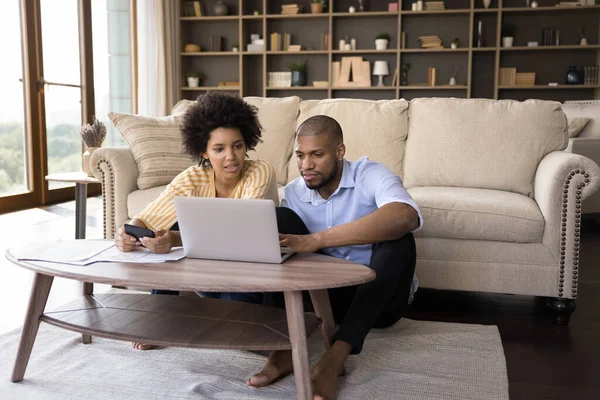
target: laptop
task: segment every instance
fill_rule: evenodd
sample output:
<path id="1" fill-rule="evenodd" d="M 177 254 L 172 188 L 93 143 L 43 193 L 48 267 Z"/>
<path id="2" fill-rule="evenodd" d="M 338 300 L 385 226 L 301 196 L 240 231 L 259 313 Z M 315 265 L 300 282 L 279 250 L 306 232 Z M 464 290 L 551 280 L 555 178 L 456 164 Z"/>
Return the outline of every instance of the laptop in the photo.
<path id="1" fill-rule="evenodd" d="M 249 262 L 282 263 L 295 253 L 290 249 L 280 246 L 278 230 L 276 218 L 275 205 L 272 200 L 186 197 L 175 197 L 174 202 L 185 255 L 192 258 Z"/>

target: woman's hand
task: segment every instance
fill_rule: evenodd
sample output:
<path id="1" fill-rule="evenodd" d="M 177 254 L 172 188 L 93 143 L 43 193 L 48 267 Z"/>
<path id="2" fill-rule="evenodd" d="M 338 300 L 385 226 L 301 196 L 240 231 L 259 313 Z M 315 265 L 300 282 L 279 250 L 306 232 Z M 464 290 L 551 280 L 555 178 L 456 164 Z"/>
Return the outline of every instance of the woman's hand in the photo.
<path id="1" fill-rule="evenodd" d="M 116 247 L 123 252 L 129 252 L 134 251 L 137 247 L 141 245 L 139 241 L 134 237 L 125 233 L 124 227 L 122 225 L 117 231 L 117 233 L 114 238 Z"/>
<path id="2" fill-rule="evenodd" d="M 160 230 L 155 232 L 155 238 L 144 237 L 140 239 L 141 243 L 153 253 L 160 254 L 164 254 L 169 253 L 173 245 L 173 239 L 169 231 L 165 230 Z"/>

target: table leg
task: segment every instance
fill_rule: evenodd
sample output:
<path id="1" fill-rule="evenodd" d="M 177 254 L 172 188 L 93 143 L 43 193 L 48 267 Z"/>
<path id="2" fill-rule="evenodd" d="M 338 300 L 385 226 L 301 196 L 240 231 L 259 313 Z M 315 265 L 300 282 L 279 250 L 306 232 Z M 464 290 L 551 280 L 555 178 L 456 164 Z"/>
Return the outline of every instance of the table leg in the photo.
<path id="1" fill-rule="evenodd" d="M 86 235 L 87 203 L 87 184 L 81 183 L 76 183 L 75 188 L 76 216 L 75 239 L 85 239 Z M 93 292 L 93 283 L 83 282 L 83 295 L 91 295 Z M 92 336 L 86 334 L 82 334 L 82 341 L 85 345 L 91 343 Z"/>
<path id="2" fill-rule="evenodd" d="M 86 217 L 87 195 L 87 185 L 80 183 L 76 183 L 75 190 L 76 212 L 76 216 L 75 239 L 85 239 L 86 233 Z"/>
<path id="3" fill-rule="evenodd" d="M 22 332 L 19 346 L 11 379 L 14 383 L 22 380 L 26 369 L 39 327 L 41 317 L 45 308 L 54 277 L 36 273 L 34 279 L 25 320 Z"/>
<path id="4" fill-rule="evenodd" d="M 315 313 L 321 320 L 320 329 L 326 351 L 331 347 L 331 340 L 335 333 L 335 323 L 328 294 L 328 290 L 324 289 L 325 290 L 311 290 L 309 292 Z M 340 376 L 346 375 L 346 371 L 343 367 Z"/>
<path id="5" fill-rule="evenodd" d="M 304 311 L 301 291 L 284 291 L 286 311 L 291 344 L 294 372 L 296 383 L 297 399 L 301 399 L 312 400 L 313 398 L 310 380 L 310 373 L 307 348 L 307 342 L 304 315 Z"/>

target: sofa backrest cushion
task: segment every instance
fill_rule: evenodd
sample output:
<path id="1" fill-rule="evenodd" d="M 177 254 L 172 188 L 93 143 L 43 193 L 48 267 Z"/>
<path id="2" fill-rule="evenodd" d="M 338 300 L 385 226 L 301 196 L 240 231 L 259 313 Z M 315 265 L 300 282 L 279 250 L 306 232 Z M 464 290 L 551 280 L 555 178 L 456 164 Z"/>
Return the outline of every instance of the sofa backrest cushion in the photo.
<path id="1" fill-rule="evenodd" d="M 126 142 L 130 146 L 133 157 L 138 166 L 139 172 L 137 183 L 140 189 L 148 189 L 153 187 L 170 183 L 172 179 L 195 162 L 192 158 L 184 154 L 179 127 L 182 122 L 183 114 L 157 118 L 113 112 L 109 113 L 109 117 Z"/>
<path id="2" fill-rule="evenodd" d="M 247 97 L 243 99 L 248 103 L 257 107 L 259 120 L 263 128 L 262 137 L 262 142 L 258 144 L 253 151 L 248 152 L 250 159 L 261 159 L 265 160 L 271 164 L 275 170 L 278 184 L 283 185 L 287 182 L 287 175 L 288 165 L 293 148 L 293 144 L 300 100 L 297 96 L 281 98 Z M 188 100 L 181 100 L 172 108 L 172 114 L 185 112 L 195 102 Z"/>
<path id="3" fill-rule="evenodd" d="M 571 102 L 567 102 L 561 106 L 568 119 L 577 118 L 589 118 L 589 121 L 577 137 L 600 137 L 600 101 L 584 101 L 578 102 L 575 101 Z"/>
<path id="4" fill-rule="evenodd" d="M 402 170 L 405 142 L 408 130 L 408 123 L 407 116 L 408 102 L 404 100 L 381 100 L 377 101 L 356 99 L 326 99 L 324 100 L 308 100 L 300 102 L 300 114 L 297 122 L 297 126 L 310 117 L 316 115 L 326 115 L 335 119 L 341 126 L 346 146 L 346 159 L 354 161 L 363 156 L 368 156 L 371 160 L 380 162 L 402 178 Z M 294 154 L 289 164 L 288 175 L 288 182 L 300 176 Z"/>
<path id="5" fill-rule="evenodd" d="M 507 100 L 420 98 L 411 101 L 409 112 L 409 127 L 404 166 L 404 183 L 407 188 L 418 186 L 445 186 L 503 190 L 532 196 L 535 172 L 541 159 L 550 152 L 566 148 L 568 139 L 566 115 L 562 112 L 560 103 L 540 100 L 528 100 L 523 102 Z"/>

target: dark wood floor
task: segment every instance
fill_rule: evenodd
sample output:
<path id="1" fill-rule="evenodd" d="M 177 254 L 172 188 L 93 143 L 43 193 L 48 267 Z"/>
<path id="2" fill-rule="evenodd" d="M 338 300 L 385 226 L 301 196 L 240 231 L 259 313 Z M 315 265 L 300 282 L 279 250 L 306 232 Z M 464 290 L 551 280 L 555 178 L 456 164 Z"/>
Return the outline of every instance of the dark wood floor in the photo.
<path id="1" fill-rule="evenodd" d="M 417 319 L 497 325 L 501 334 L 507 365 L 511 399 L 574 399 L 600 399 L 600 224 L 591 218 L 584 218 L 583 226 L 579 288 L 575 311 L 568 326 L 554 325 L 545 304 L 545 299 L 520 296 L 439 291 L 419 289 L 407 317 Z"/>

